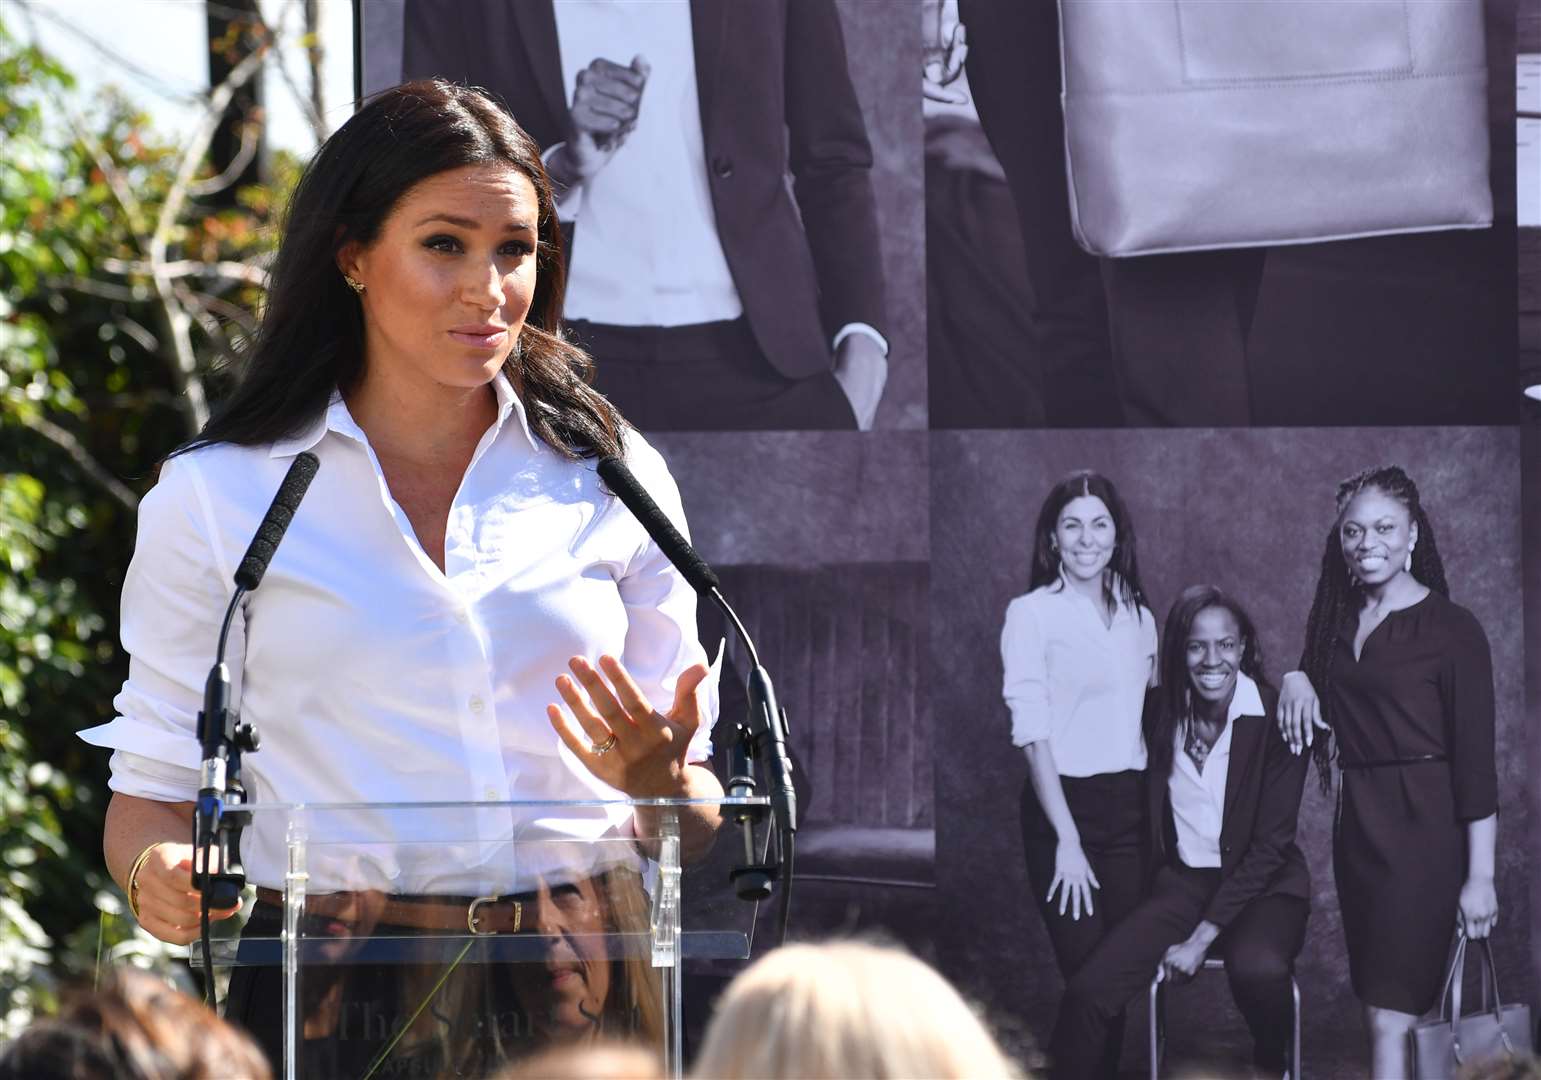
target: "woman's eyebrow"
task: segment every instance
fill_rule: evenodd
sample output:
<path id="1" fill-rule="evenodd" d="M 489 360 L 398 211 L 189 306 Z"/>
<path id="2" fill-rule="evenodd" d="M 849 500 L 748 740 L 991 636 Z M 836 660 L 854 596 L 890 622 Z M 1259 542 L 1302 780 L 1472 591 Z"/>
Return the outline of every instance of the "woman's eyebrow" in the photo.
<path id="1" fill-rule="evenodd" d="M 480 227 L 480 222 L 475 219 L 444 213 L 434 213 L 420 220 L 415 227 L 438 221 L 459 227 L 473 230 Z M 534 231 L 534 226 L 522 220 L 515 220 L 507 224 L 506 229 L 510 232 L 529 232 Z"/>

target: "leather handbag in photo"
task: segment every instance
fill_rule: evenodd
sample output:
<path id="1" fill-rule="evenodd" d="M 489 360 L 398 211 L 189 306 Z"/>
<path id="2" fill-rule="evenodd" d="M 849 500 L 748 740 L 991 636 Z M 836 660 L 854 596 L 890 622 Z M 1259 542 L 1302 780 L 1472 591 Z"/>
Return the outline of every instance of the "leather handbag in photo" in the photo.
<path id="1" fill-rule="evenodd" d="M 1092 254 L 1111 256 L 1309 242 L 1384 234 L 1487 227 L 1492 224 L 1483 3 L 1475 0 L 1059 0 L 1066 152 L 1073 225 L 1078 242 Z"/>
<path id="2" fill-rule="evenodd" d="M 1454 1080 L 1462 1069 L 1500 1057 L 1528 1060 L 1532 1051 L 1531 1014 L 1527 1004 L 1502 1004 L 1489 939 L 1480 941 L 1483 1005 L 1481 1011 L 1462 1015 L 1462 989 L 1467 943 L 1463 932 L 1454 951 L 1441 1000 L 1440 1018 L 1418 1024 L 1409 1034 L 1413 1080 Z"/>

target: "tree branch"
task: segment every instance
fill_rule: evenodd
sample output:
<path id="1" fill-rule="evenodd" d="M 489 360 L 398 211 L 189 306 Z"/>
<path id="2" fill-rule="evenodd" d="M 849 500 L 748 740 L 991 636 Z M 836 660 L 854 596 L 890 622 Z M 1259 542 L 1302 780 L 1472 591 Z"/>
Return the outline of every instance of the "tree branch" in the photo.
<path id="1" fill-rule="evenodd" d="M 29 415 L 26 409 L 16 414 L 20 423 L 62 449 L 87 477 L 129 512 L 137 510 L 139 499 L 132 491 L 96 460 L 78 439 L 67 430 L 39 415 Z"/>
<path id="2" fill-rule="evenodd" d="M 269 279 L 267 271 L 257 265 L 228 260 L 224 260 L 210 263 L 197 260 L 176 260 L 161 264 L 158 269 L 159 273 L 169 280 L 186 277 L 203 276 L 214 276 L 267 288 Z M 157 273 L 157 267 L 147 261 L 108 258 L 102 260 L 101 267 L 110 272 L 125 275 L 139 275 L 152 276 Z"/>
<path id="3" fill-rule="evenodd" d="M 126 286 L 100 282 L 90 278 L 51 276 L 44 279 L 48 286 L 55 289 L 65 289 L 110 300 L 134 303 L 148 301 L 151 297 L 149 291 L 141 286 Z"/>
<path id="4" fill-rule="evenodd" d="M 167 272 L 167 245 L 198 166 L 203 161 L 221 118 L 236 91 L 257 74 L 268 51 L 268 42 L 264 41 L 238 63 L 224 82 L 213 90 L 199 125 L 183 147 L 176 175 L 161 206 L 147 250 L 152 280 L 163 310 L 163 318 L 173 352 L 173 372 L 184 394 L 191 430 L 194 434 L 206 424 L 209 413 L 206 391 L 198 370 L 190 332 L 191 318 L 189 312 L 178 304 L 172 278 Z"/>
<path id="5" fill-rule="evenodd" d="M 236 182 L 255 156 L 261 141 L 260 126 L 254 123 L 246 123 L 241 130 L 241 144 L 231 162 L 223 172 L 214 177 L 190 183 L 188 187 L 189 195 L 196 198 L 214 194 L 224 190 Z"/>

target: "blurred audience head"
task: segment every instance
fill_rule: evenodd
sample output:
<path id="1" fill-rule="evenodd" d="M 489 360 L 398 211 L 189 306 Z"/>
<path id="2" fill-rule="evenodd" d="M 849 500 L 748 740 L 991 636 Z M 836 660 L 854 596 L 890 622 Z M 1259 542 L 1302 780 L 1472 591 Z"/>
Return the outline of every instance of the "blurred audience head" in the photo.
<path id="1" fill-rule="evenodd" d="M 658 1052 L 636 1044 L 620 1042 L 598 1042 L 553 1047 L 523 1059 L 496 1074 L 493 1080 L 665 1080 Z"/>
<path id="2" fill-rule="evenodd" d="M 731 983 L 718 1005 L 691 1075 L 706 1080 L 736 1080 L 740 1078 L 974 1078 L 1014 1078 L 1022 1075 L 953 987 L 929 966 L 900 949 L 851 941 L 788 946 L 770 953 L 750 966 Z"/>
<path id="3" fill-rule="evenodd" d="M 67 995 L 57 1015 L 35 1022 L 0 1054 L 0 1080 L 222 1080 L 236 1076 L 248 1080 L 271 1080 L 271 1068 L 253 1040 L 186 994 L 171 987 L 158 977 L 132 969 L 120 969 L 106 976 L 97 990 L 79 989 Z"/>

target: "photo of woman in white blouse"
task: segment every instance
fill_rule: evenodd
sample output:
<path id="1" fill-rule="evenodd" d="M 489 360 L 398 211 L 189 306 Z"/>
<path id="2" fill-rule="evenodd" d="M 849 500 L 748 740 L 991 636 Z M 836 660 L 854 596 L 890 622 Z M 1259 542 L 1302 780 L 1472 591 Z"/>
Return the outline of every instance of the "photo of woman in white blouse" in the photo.
<path id="1" fill-rule="evenodd" d="M 1028 875 L 1062 975 L 1071 978 L 1113 925 L 1136 906 L 1141 897 L 1146 814 L 1143 783 L 1147 757 L 1140 724 L 1145 694 L 1154 677 L 1158 632 L 1140 585 L 1133 523 L 1113 483 L 1096 472 L 1072 473 L 1050 491 L 1038 514 L 1028 592 L 1009 603 L 1002 635 L 1005 701 L 1011 712 L 1012 742 L 1024 748 L 1030 770 L 1021 795 L 1021 820 Z M 1123 1025 L 1115 1024 L 1102 1052 L 1105 1072 L 1115 1069 Z"/>

